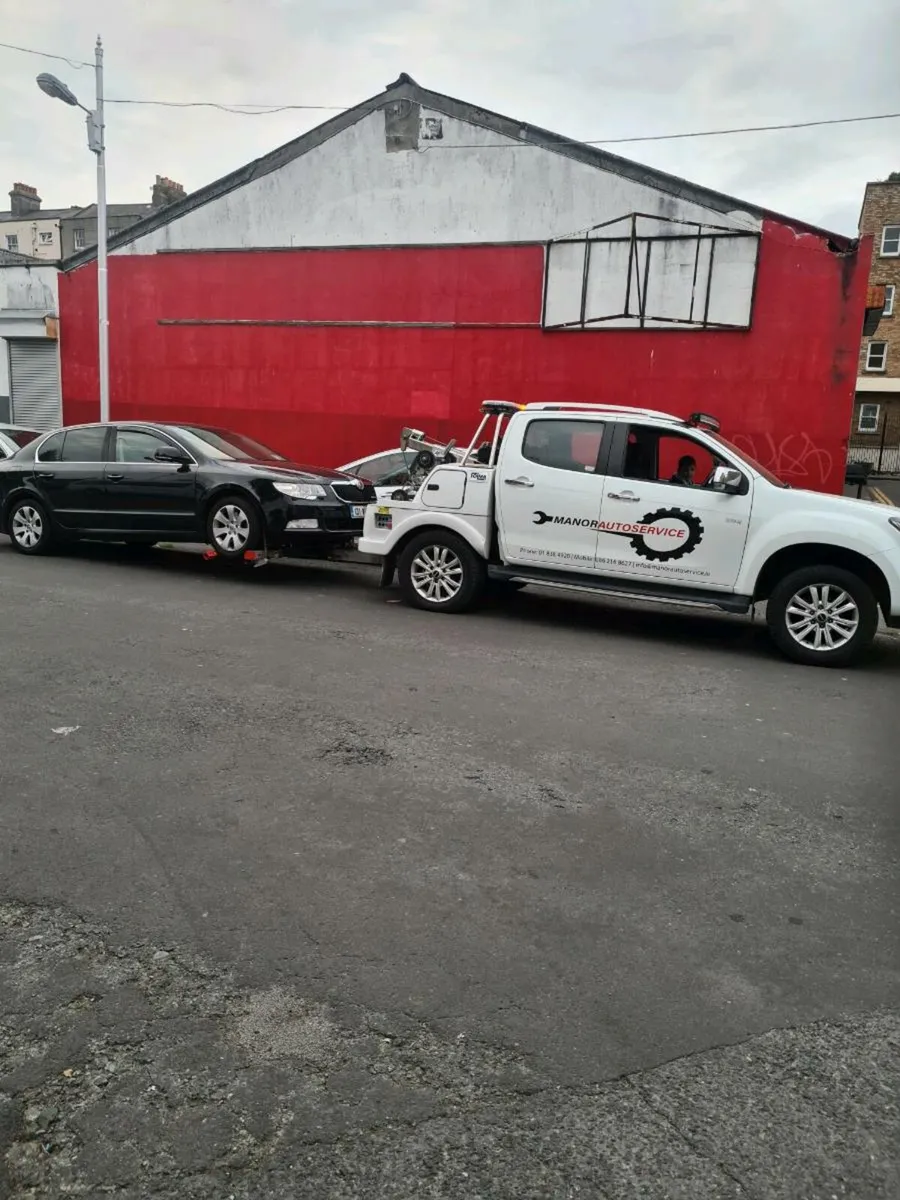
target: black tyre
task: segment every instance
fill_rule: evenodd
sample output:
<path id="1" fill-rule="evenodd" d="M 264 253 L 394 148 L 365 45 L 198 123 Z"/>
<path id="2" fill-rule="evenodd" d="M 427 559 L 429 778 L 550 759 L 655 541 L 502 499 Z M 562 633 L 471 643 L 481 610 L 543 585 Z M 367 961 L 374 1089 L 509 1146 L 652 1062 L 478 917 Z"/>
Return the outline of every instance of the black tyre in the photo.
<path id="1" fill-rule="evenodd" d="M 41 502 L 30 497 L 26 497 L 13 502 L 8 514 L 7 527 L 12 547 L 20 553 L 28 555 L 48 554 L 53 548 L 55 536 L 47 511 Z"/>
<path id="2" fill-rule="evenodd" d="M 234 493 L 215 498 L 207 517 L 207 541 L 221 557 L 240 560 L 246 552 L 261 549 L 263 542 L 263 524 L 260 512 L 251 499 Z"/>
<path id="3" fill-rule="evenodd" d="M 472 607 L 483 597 L 486 586 L 486 565 L 464 539 L 448 531 L 432 530 L 413 538 L 402 551 L 398 560 L 398 575 L 401 592 L 409 604 L 431 611 L 455 613 L 464 611 Z"/>
<path id="4" fill-rule="evenodd" d="M 774 588 L 767 604 L 767 621 L 772 638 L 783 654 L 799 663 L 827 667 L 844 667 L 858 660 L 874 640 L 878 624 L 878 605 L 871 588 L 863 579 L 849 571 L 828 565 L 801 568 L 784 577 Z"/>

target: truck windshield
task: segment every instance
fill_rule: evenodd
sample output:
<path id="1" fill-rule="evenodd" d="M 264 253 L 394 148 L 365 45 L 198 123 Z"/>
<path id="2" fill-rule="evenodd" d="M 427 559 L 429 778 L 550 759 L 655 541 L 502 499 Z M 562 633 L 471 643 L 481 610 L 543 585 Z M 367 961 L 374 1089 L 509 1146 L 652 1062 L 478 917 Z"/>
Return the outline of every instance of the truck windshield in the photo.
<path id="1" fill-rule="evenodd" d="M 721 435 L 713 434 L 714 440 L 720 443 L 732 453 L 747 463 L 757 472 L 770 483 L 785 490 L 791 486 L 782 480 L 744 451 L 731 443 Z"/>

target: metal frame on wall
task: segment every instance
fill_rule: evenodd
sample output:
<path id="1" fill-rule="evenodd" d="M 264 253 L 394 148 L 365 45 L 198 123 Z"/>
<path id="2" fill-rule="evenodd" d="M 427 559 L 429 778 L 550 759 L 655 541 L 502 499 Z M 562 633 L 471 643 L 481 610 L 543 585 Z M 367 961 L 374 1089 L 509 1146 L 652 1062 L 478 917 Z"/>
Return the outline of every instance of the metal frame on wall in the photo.
<path id="1" fill-rule="evenodd" d="M 546 242 L 541 317 L 541 327 L 546 330 L 585 330 L 599 327 L 610 322 L 626 320 L 638 322 L 632 328 L 644 329 L 647 322 L 711 330 L 746 330 L 750 323 L 738 324 L 714 321 L 709 319 L 710 301 L 717 243 L 728 240 L 753 239 L 756 245 L 753 267 L 753 290 L 750 306 L 752 316 L 759 256 L 760 232 L 635 212 L 599 224 L 588 230 L 583 237 L 565 237 Z M 692 288 L 688 317 L 659 316 L 647 310 L 651 257 L 654 243 L 695 242 Z M 587 309 L 592 249 L 598 243 L 629 243 L 629 249 L 624 311 L 589 318 Z M 579 319 L 572 321 L 547 324 L 547 309 L 550 274 L 554 246 L 583 246 L 582 281 Z M 638 220 L 645 220 L 668 226 L 682 226 L 694 231 L 687 233 L 647 234 L 638 232 Z M 698 295 L 697 287 L 703 243 L 710 243 L 705 282 Z M 625 235 L 599 236 L 597 232 L 628 221 L 630 231 Z M 645 247 L 644 262 L 640 261 L 640 247 Z M 636 296 L 636 308 L 631 304 Z"/>

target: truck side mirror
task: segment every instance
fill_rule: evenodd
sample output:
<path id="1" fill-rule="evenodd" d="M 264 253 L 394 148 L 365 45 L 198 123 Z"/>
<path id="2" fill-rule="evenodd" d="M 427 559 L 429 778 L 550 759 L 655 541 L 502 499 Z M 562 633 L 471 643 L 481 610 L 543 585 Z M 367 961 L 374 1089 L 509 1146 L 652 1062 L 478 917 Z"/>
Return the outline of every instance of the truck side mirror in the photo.
<path id="1" fill-rule="evenodd" d="M 710 481 L 710 486 L 712 490 L 732 495 L 741 493 L 744 489 L 745 478 L 742 472 L 736 468 L 724 465 L 719 465 L 714 469 Z"/>

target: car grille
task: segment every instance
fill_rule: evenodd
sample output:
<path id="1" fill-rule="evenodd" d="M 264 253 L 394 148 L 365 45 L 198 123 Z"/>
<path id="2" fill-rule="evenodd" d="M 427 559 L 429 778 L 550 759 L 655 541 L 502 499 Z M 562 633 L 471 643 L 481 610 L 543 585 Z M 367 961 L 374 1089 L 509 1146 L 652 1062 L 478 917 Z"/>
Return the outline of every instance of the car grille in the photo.
<path id="1" fill-rule="evenodd" d="M 348 484 L 332 484 L 331 488 L 335 495 L 345 503 L 354 504 L 365 504 L 376 500 L 376 492 L 374 486 L 367 483 L 359 487 Z"/>

